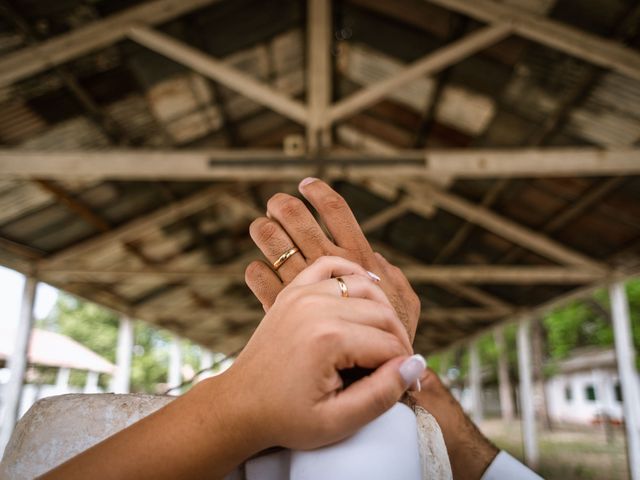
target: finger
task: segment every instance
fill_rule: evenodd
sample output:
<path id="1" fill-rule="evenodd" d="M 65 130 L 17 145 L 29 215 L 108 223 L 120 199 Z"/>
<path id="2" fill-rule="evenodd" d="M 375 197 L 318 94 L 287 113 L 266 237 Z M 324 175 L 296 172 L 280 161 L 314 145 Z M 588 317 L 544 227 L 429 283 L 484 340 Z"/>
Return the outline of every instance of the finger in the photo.
<path id="1" fill-rule="evenodd" d="M 393 334 L 403 345 L 407 354 L 413 354 L 413 349 L 411 343 L 404 326 L 396 314 L 394 309 L 388 302 L 384 303 L 367 299 L 359 298 L 351 298 L 347 299 L 337 299 L 342 305 L 336 305 L 337 310 L 336 315 L 342 320 L 362 325 L 373 327 Z"/>
<path id="2" fill-rule="evenodd" d="M 298 274 L 298 276 L 291 283 L 298 286 L 313 284 L 333 277 L 356 274 L 368 277 L 375 281 L 377 277 L 372 277 L 368 271 L 356 263 L 341 257 L 333 256 L 325 256 L 317 259 L 314 263 Z"/>
<path id="3" fill-rule="evenodd" d="M 250 235 L 254 242 L 272 265 L 284 253 L 296 246 L 279 224 L 276 222 L 264 217 L 260 217 L 252 222 L 250 226 Z M 290 282 L 300 272 L 307 266 L 306 261 L 301 252 L 298 252 L 285 261 L 276 272 L 285 284 Z"/>
<path id="4" fill-rule="evenodd" d="M 350 208 L 342 197 L 323 181 L 311 178 L 307 178 L 300 183 L 299 189 L 302 194 L 318 212 L 337 245 L 346 249 L 357 252 L 370 252 L 371 248 Z"/>
<path id="5" fill-rule="evenodd" d="M 337 370 L 341 370 L 354 367 L 358 367 L 374 369 L 394 357 L 406 355 L 408 353 L 404 344 L 396 335 L 368 325 L 359 325 L 351 323 L 341 325 L 341 330 L 344 334 L 334 351 L 335 356 L 334 365 Z"/>
<path id="6" fill-rule="evenodd" d="M 300 199 L 284 193 L 277 193 L 268 200 L 267 209 L 269 217 L 278 221 L 282 227 L 301 250 L 307 259 L 312 260 L 329 253 L 335 245 L 329 240 L 311 213 Z"/>
<path id="7" fill-rule="evenodd" d="M 413 385 L 420 377 L 424 371 L 425 365 L 424 359 L 418 355 L 409 357 L 394 358 L 386 362 L 370 375 L 361 379 L 336 395 L 328 398 L 324 406 L 324 413 L 346 429 L 351 433 L 376 418 L 394 405 L 402 396 L 409 386 Z"/>
<path id="8" fill-rule="evenodd" d="M 421 309 L 421 303 L 410 283 L 402 271 L 387 261 L 380 253 L 376 252 L 375 257 L 385 279 L 390 280 L 390 284 L 397 288 L 385 290 L 400 319 L 404 324 L 411 339 L 415 337 L 417 327 Z M 380 284 L 384 291 L 386 285 Z"/>
<path id="9" fill-rule="evenodd" d="M 276 273 L 267 265 L 261 261 L 254 261 L 248 265 L 245 271 L 245 281 L 255 296 L 261 303 L 266 312 L 273 304 L 278 294 L 282 289 L 284 285 Z"/>
<path id="10" fill-rule="evenodd" d="M 348 299 L 367 299 L 376 303 L 386 305 L 392 309 L 393 307 L 380 287 L 368 276 L 360 274 L 347 274 L 349 275 L 340 274 L 339 277 L 344 283 L 347 290 Z M 323 293 L 338 297 L 343 297 L 342 291 L 336 278 L 330 278 L 313 284 L 312 287 L 314 293 Z M 343 302 L 339 306 L 344 307 Z"/>

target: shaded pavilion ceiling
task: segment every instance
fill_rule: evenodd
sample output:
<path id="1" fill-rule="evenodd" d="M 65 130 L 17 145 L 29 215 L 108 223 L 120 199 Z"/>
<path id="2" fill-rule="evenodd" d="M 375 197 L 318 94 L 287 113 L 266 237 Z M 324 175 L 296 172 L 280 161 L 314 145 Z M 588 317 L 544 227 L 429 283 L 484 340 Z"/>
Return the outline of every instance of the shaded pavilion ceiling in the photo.
<path id="1" fill-rule="evenodd" d="M 376 248 L 407 269 L 425 309 L 415 345 L 425 353 L 449 345 L 503 321 L 606 279 L 614 269 L 628 275 L 640 266 L 640 178 L 636 176 L 559 176 L 407 179 L 390 175 L 385 180 L 342 177 L 332 184 L 349 202 Z M 168 329 L 216 350 L 231 351 L 244 343 L 259 320 L 261 308 L 243 283 L 243 267 L 259 255 L 247 233 L 251 220 L 265 212 L 268 197 L 278 191 L 295 192 L 296 181 L 272 179 L 202 180 L 95 178 L 0 178 L 0 263 L 84 297 Z M 581 147 L 634 148 L 640 140 L 640 81 L 513 34 L 433 76 L 418 78 L 365 110 L 340 120 L 332 129 L 333 148 L 340 152 L 364 151 L 388 155 L 403 149 L 445 149 Z M 0 146 L 17 151 L 109 150 L 115 148 L 173 150 L 282 148 L 283 144 L 304 142 L 305 127 L 131 40 L 122 40 L 0 87 Z M 336 102 L 401 70 L 405 65 L 484 27 L 481 22 L 422 0 L 334 0 L 332 16 L 332 100 Z M 302 102 L 307 98 L 307 4 L 301 1 L 218 0 L 157 26 L 157 30 L 194 47 Z M 0 58 L 134 7 L 143 2 L 103 0 L 0 0 Z M 637 2 L 620 0 L 584 0 L 578 9 L 572 0 L 512 0 L 505 3 L 623 44 L 638 53 L 640 14 Z M 560 267 L 558 259 L 522 245 L 473 218 L 469 206 L 541 235 L 604 270 L 597 273 L 571 269 L 549 273 L 544 281 L 530 281 L 525 267 Z M 507 279 L 438 278 L 419 269 L 423 266 L 470 266 L 472 274 L 486 267 L 518 266 Z M 461 207 L 445 206 L 456 200 L 467 202 Z"/>

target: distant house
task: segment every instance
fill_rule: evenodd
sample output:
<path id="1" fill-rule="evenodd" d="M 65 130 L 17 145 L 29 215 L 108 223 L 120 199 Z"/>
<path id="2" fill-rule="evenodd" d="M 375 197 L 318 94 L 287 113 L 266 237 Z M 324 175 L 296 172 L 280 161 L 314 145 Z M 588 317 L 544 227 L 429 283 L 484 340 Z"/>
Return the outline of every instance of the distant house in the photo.
<path id="1" fill-rule="evenodd" d="M 608 349 L 588 348 L 575 351 L 571 356 L 558 364 L 558 372 L 546 381 L 546 388 L 547 408 L 552 421 L 586 424 L 600 423 L 605 417 L 614 422 L 620 422 L 623 418 L 622 394 L 616 366 L 615 352 Z"/>
<path id="2" fill-rule="evenodd" d="M 30 341 L 28 356 L 29 365 L 53 367 L 58 369 L 56 383 L 51 385 L 45 384 L 27 384 L 24 389 L 20 404 L 20 416 L 36 401 L 45 397 L 69 393 L 96 393 L 101 391 L 98 384 L 99 373 L 114 374 L 115 366 L 107 360 L 81 344 L 66 336 L 53 332 L 37 329 L 33 329 Z M 0 331 L 0 367 L 6 367 L 6 362 L 14 348 L 13 341 L 14 335 L 8 331 Z M 69 377 L 71 370 L 78 370 L 87 372 L 87 379 L 83 388 L 74 388 L 69 385 Z M 4 369 L 0 378 L 0 400 L 4 384 L 8 381 L 8 370 Z"/>

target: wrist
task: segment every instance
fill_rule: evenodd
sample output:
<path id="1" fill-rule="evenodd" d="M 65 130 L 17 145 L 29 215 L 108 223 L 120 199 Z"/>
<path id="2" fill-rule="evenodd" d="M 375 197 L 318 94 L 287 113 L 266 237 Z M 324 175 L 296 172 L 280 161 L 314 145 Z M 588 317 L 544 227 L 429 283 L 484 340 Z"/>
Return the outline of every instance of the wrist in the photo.
<path id="1" fill-rule="evenodd" d="M 268 447 L 260 428 L 259 409 L 252 402 L 251 396 L 246 394 L 243 390 L 238 388 L 238 383 L 232 374 L 228 371 L 214 377 L 209 378 L 197 384 L 189 393 L 205 406 L 201 410 L 203 414 L 202 420 L 207 438 L 216 440 L 211 450 L 218 452 L 223 448 L 226 456 L 224 464 L 228 464 L 230 471 L 257 453 Z"/>

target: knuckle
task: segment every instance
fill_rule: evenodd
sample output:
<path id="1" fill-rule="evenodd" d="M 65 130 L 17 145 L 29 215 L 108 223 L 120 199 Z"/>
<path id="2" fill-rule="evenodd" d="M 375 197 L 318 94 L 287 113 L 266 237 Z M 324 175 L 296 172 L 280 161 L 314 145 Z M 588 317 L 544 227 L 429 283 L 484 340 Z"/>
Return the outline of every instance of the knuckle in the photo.
<path id="1" fill-rule="evenodd" d="M 246 267 L 245 272 L 245 279 L 246 283 L 258 281 L 264 276 L 264 266 L 261 262 L 257 261 L 253 261 Z"/>
<path id="2" fill-rule="evenodd" d="M 268 209 L 271 211 L 280 213 L 283 217 L 299 216 L 303 208 L 305 208 L 304 204 L 297 198 L 283 193 L 278 193 L 271 198 L 268 203 Z"/>
<path id="3" fill-rule="evenodd" d="M 322 205 L 329 211 L 334 211 L 338 212 L 343 211 L 348 208 L 346 202 L 342 196 L 334 192 L 333 193 L 325 195 L 322 200 Z"/>
<path id="4" fill-rule="evenodd" d="M 276 224 L 266 219 L 263 221 L 254 221 L 250 228 L 253 235 L 257 239 L 262 242 L 266 243 L 272 240 L 275 236 L 278 230 Z"/>
<path id="5" fill-rule="evenodd" d="M 375 410 L 379 412 L 383 412 L 389 409 L 394 404 L 396 399 L 392 397 L 389 391 L 380 389 L 375 389 L 371 391 L 371 399 L 372 405 Z"/>

